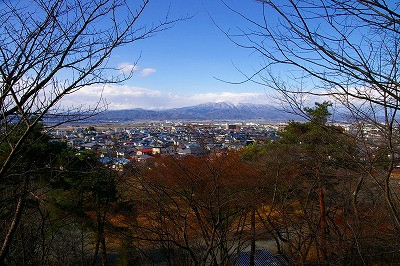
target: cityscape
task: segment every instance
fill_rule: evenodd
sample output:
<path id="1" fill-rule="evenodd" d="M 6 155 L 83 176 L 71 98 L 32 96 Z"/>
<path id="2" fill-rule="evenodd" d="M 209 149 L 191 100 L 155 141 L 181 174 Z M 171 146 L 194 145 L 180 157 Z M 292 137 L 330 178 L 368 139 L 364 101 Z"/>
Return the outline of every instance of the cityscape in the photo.
<path id="1" fill-rule="evenodd" d="M 278 132 L 282 132 L 289 122 L 270 123 L 240 122 L 167 122 L 145 122 L 90 124 L 65 125 L 46 132 L 51 136 L 51 141 L 63 142 L 73 149 L 80 151 L 94 151 L 103 163 L 112 165 L 113 169 L 133 161 L 143 161 L 154 158 L 154 156 L 174 156 L 179 157 L 190 156 L 205 156 L 211 153 L 224 153 L 241 150 L 252 144 L 262 145 L 269 142 L 279 140 Z M 361 135 L 369 142 L 379 142 L 382 138 L 379 127 L 371 124 L 363 124 L 362 128 L 358 128 L 352 123 L 341 122 L 333 124 L 342 129 L 349 135 Z"/>
<path id="2" fill-rule="evenodd" d="M 140 124 L 129 127 L 118 125 L 111 127 L 106 125 L 83 127 L 75 126 L 65 127 L 51 131 L 52 140 L 66 142 L 69 146 L 78 150 L 92 150 L 99 154 L 103 162 L 115 161 L 122 162 L 127 162 L 130 160 L 140 161 L 152 158 L 157 155 L 187 156 L 185 155 L 203 156 L 213 152 L 225 152 L 231 150 L 239 150 L 255 142 L 262 144 L 267 140 L 272 140 L 277 139 L 276 132 L 284 127 L 284 123 L 280 124 L 228 123 L 184 123 L 180 122 L 170 123 L 162 123 Z"/>

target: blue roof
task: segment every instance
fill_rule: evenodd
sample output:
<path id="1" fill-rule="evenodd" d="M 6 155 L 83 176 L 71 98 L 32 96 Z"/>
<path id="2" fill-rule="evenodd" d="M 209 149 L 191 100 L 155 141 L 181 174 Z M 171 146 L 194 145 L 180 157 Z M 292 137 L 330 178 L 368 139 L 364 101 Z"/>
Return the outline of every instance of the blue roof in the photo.
<path id="1" fill-rule="evenodd" d="M 130 162 L 128 159 L 124 158 L 115 158 L 113 159 L 115 163 L 124 164 L 126 164 Z"/>
<path id="2" fill-rule="evenodd" d="M 274 255 L 270 252 L 267 250 L 258 250 L 255 252 L 254 261 L 254 265 L 257 266 L 284 266 L 289 265 L 289 259 L 287 256 L 283 255 Z M 231 259 L 231 261 L 235 262 L 235 265 L 240 266 L 246 266 L 250 265 L 250 252 L 243 252 L 238 254 Z"/>
<path id="3" fill-rule="evenodd" d="M 104 158 L 99 158 L 99 160 L 100 162 L 105 164 L 112 163 L 122 164 L 126 164 L 130 162 L 128 159 L 124 158 L 118 158 L 102 157 Z"/>
<path id="4" fill-rule="evenodd" d="M 99 161 L 102 163 L 106 164 L 111 162 L 111 158 L 107 157 L 102 157 L 104 158 L 99 158 Z"/>

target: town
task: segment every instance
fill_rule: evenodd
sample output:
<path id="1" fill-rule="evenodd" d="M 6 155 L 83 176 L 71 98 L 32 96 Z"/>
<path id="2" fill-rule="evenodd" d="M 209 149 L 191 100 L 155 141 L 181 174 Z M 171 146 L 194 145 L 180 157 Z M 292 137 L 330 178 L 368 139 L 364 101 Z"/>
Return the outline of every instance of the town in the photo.
<path id="1" fill-rule="evenodd" d="M 155 123 L 124 125 L 119 124 L 117 125 L 79 126 L 73 125 L 61 128 L 57 128 L 49 132 L 52 137 L 52 141 L 61 141 L 66 142 L 69 146 L 78 150 L 89 150 L 93 151 L 100 156 L 101 162 L 113 165 L 113 168 L 118 168 L 132 160 L 139 161 L 143 161 L 153 158 L 157 155 L 184 156 L 189 155 L 200 156 L 205 155 L 211 152 L 220 152 L 230 150 L 238 150 L 254 142 L 263 143 L 268 139 L 272 140 L 278 138 L 276 133 L 284 128 L 285 123 L 273 124 L 237 123 L 233 124 L 225 123 L 196 123 L 168 122 L 166 123 Z"/>
<path id="2" fill-rule="evenodd" d="M 132 161 L 140 162 L 159 156 L 172 156 L 183 157 L 188 155 L 197 156 L 203 156 L 212 152 L 218 153 L 241 149 L 253 143 L 261 144 L 268 140 L 275 140 L 279 138 L 277 133 L 285 128 L 288 123 L 268 123 L 238 122 L 232 123 L 224 122 L 152 122 L 150 123 L 130 123 L 87 125 L 71 125 L 55 128 L 49 132 L 53 141 L 65 142 L 68 146 L 77 150 L 90 150 L 94 152 L 100 157 L 100 161 L 111 166 L 116 169 L 122 169 L 122 166 Z M 374 126 L 364 125 L 362 134 L 369 139 L 379 138 L 379 130 Z M 341 126 L 347 133 L 356 134 L 356 128 L 346 123 L 339 123 L 335 126 Z"/>

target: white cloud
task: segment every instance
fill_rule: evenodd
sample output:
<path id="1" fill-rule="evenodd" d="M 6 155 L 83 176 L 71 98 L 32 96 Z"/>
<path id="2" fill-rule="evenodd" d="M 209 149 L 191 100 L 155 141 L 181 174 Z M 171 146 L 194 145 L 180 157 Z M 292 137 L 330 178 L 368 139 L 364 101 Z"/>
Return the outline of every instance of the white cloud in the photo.
<path id="1" fill-rule="evenodd" d="M 119 64 L 117 68 L 119 69 L 119 71 L 125 74 L 128 74 L 132 72 L 139 71 L 139 67 L 134 64 L 126 63 L 123 63 Z"/>
<path id="2" fill-rule="evenodd" d="M 129 109 L 133 108 L 156 109 L 161 109 L 189 106 L 209 102 L 217 102 L 248 103 L 263 104 L 270 103 L 265 93 L 247 92 L 220 92 L 198 93 L 185 94 L 175 93 L 167 93 L 157 90 L 138 87 L 117 85 L 108 85 L 104 86 L 88 86 L 64 98 L 61 105 L 65 107 L 70 106 L 85 105 L 86 107 L 93 106 L 102 98 L 106 100 L 109 109 Z"/>
<path id="3" fill-rule="evenodd" d="M 196 104 L 208 102 L 222 102 L 243 103 L 266 103 L 267 99 L 266 95 L 263 93 L 241 92 L 243 93 L 231 92 L 222 92 L 218 93 L 210 92 L 211 93 L 194 94 L 189 97 L 190 102 L 196 103 Z"/>
<path id="4" fill-rule="evenodd" d="M 157 70 L 153 68 L 145 68 L 141 70 L 140 69 L 139 74 L 143 77 L 145 77 L 150 75 L 156 72 Z"/>
<path id="5" fill-rule="evenodd" d="M 118 65 L 117 68 L 120 72 L 124 74 L 137 73 L 138 76 L 142 77 L 146 77 L 156 72 L 157 70 L 154 68 L 145 68 L 141 69 L 140 67 L 135 64 L 127 63 L 126 62 Z"/>

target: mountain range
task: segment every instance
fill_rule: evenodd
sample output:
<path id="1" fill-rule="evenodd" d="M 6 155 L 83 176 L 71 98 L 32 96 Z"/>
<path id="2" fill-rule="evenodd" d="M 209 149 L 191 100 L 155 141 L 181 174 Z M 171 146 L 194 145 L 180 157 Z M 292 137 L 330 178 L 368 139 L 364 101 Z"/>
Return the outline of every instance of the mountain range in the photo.
<path id="1" fill-rule="evenodd" d="M 219 102 L 215 103 L 207 103 L 186 107 L 161 110 L 149 110 L 138 108 L 126 110 L 112 110 L 106 111 L 90 119 L 96 122 L 118 122 L 141 121 L 147 120 L 154 121 L 162 121 L 167 120 L 174 121 L 178 120 L 203 121 L 234 120 L 250 120 L 281 121 L 287 121 L 293 119 L 299 119 L 299 117 L 281 110 L 274 106 L 270 105 L 253 104 L 249 103 L 234 104 L 229 102 Z"/>

